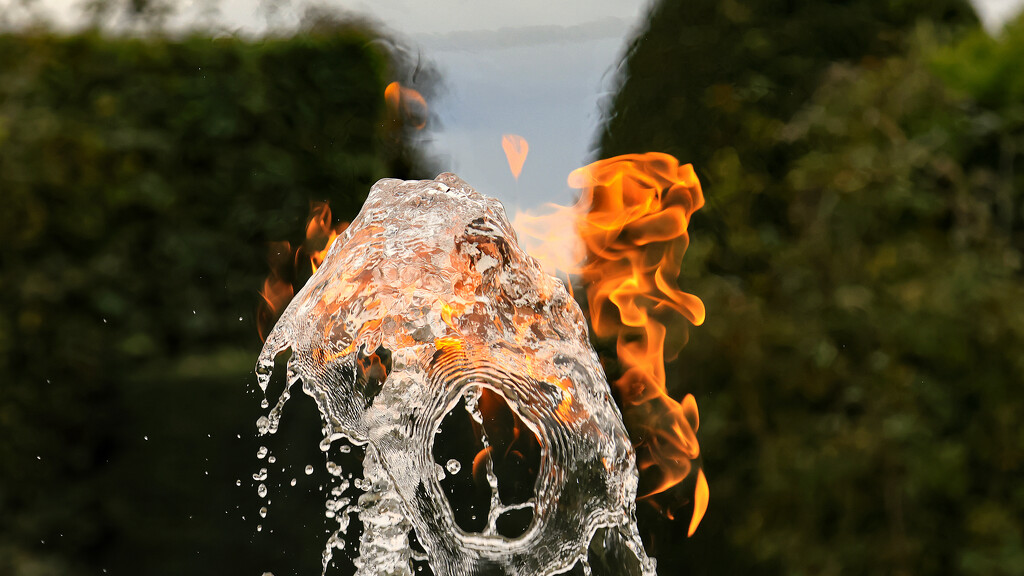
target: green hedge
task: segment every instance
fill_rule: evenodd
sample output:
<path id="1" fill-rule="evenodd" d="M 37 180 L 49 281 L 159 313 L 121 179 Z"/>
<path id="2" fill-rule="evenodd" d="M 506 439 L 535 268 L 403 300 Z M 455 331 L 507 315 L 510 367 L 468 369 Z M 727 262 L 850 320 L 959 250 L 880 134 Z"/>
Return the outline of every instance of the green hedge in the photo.
<path id="1" fill-rule="evenodd" d="M 308 534 L 270 538 L 254 532 L 258 505 L 249 482 L 234 486 L 256 466 L 253 432 L 259 400 L 244 394 L 260 344 L 254 322 L 270 241 L 301 239 L 310 201 L 329 200 L 338 220 L 353 217 L 371 184 L 381 177 L 424 176 L 402 137 L 384 119 L 383 87 L 389 73 L 401 66 L 376 49 L 375 34 L 352 27 L 292 37 L 251 40 L 228 38 L 143 39 L 33 34 L 0 36 L 0 404 L 0 572 L 6 574 L 97 574 L 102 567 L 121 574 L 260 573 L 280 557 L 301 556 L 317 569 L 323 524 L 294 517 L 293 525 L 309 524 Z M 309 426 L 293 425 L 310 435 L 293 449 L 317 451 L 316 411 L 307 405 Z M 302 497 L 322 519 L 322 499 L 313 488 Z"/>
<path id="2" fill-rule="evenodd" d="M 619 93 L 601 145 L 605 154 L 666 149 L 695 164 L 708 204 L 692 218 L 682 286 L 705 300 L 708 321 L 690 332 L 690 341 L 669 373 L 672 393 L 694 392 L 701 409 L 701 446 L 712 499 L 705 519 L 692 540 L 678 523 L 647 531 L 665 554 L 665 573 L 774 575 L 907 574 L 1024 575 L 1024 395 L 1024 111 L 1024 17 L 995 40 L 974 26 L 966 2 L 834 2 L 771 3 L 663 2 L 626 60 L 627 82 Z M 641 521 L 660 522 L 641 508 Z M 674 73 L 652 74 L 669 65 Z"/>

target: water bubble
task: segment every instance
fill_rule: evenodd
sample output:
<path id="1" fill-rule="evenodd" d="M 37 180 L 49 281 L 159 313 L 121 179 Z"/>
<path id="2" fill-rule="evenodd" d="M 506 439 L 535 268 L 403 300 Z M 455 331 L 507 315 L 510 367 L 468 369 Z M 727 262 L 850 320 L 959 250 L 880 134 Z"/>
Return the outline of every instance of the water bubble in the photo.
<path id="1" fill-rule="evenodd" d="M 261 483 L 258 487 L 257 492 L 260 498 L 266 497 L 268 490 L 265 484 Z"/>
<path id="2" fill-rule="evenodd" d="M 306 475 L 312 475 L 315 468 L 311 465 L 307 465 L 304 470 Z"/>
<path id="3" fill-rule="evenodd" d="M 461 469 L 461 464 L 458 460 L 454 459 L 450 459 L 446 464 L 446 468 L 449 473 L 453 475 L 458 474 Z"/>
<path id="4" fill-rule="evenodd" d="M 268 449 L 264 446 L 260 446 L 257 452 L 257 458 L 261 459 L 265 458 L 268 453 Z"/>

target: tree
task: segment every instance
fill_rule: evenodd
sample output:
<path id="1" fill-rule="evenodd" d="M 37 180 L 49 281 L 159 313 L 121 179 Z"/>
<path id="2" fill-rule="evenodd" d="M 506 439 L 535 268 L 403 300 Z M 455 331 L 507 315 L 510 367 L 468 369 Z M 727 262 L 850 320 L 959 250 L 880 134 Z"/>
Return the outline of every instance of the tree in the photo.
<path id="1" fill-rule="evenodd" d="M 1024 376 L 1020 348 L 1024 341 L 1022 206 L 1024 143 L 1020 49 L 1024 28 L 1016 23 L 997 42 L 977 31 L 958 41 L 945 15 L 900 34 L 914 21 L 878 4 L 886 26 L 870 26 L 859 51 L 831 52 L 823 35 L 843 37 L 841 31 L 818 32 L 795 26 L 823 44 L 823 56 L 797 74 L 780 47 L 787 24 L 747 11 L 742 34 L 727 22 L 739 8 L 722 2 L 711 30 L 683 29 L 681 47 L 654 36 L 685 10 L 663 4 L 626 63 L 628 74 L 603 137 L 602 156 L 625 151 L 668 150 L 697 165 L 709 204 L 691 223 L 691 246 L 684 262 L 684 288 L 704 299 L 709 315 L 675 365 L 670 391 L 696 393 L 701 409 L 701 442 L 712 495 L 707 517 L 693 539 L 666 538 L 658 520 L 645 516 L 664 573 L 826 574 L 1019 574 L 1024 561 L 1024 502 L 1016 480 L 1024 471 L 1024 441 L 1015 424 L 1024 414 L 1024 404 L 1017 389 Z M 639 65 L 641 56 L 696 71 L 678 80 Z M 828 21 L 855 24 L 861 8 L 842 4 Z M 807 6 L 790 14 L 806 25 L 813 8 Z"/>

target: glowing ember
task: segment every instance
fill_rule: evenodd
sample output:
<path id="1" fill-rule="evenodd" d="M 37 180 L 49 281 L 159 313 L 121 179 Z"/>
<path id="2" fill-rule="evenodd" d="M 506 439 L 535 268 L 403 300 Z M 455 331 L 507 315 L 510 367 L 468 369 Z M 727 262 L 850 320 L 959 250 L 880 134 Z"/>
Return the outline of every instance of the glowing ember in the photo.
<path id="1" fill-rule="evenodd" d="M 666 326 L 680 315 L 695 325 L 703 323 L 706 311 L 701 300 L 675 286 L 688 242 L 687 228 L 691 215 L 705 203 L 699 183 L 691 165 L 679 166 L 677 159 L 665 154 L 651 153 L 620 156 L 599 161 L 571 173 L 568 184 L 583 191 L 573 207 L 555 207 L 548 216 L 517 216 L 516 229 L 525 234 L 528 250 L 552 269 L 580 275 L 586 288 L 592 327 L 599 337 L 617 337 L 617 354 L 624 373 L 614 384 L 623 400 L 625 421 L 639 438 L 636 447 L 639 466 L 649 487 L 640 498 L 649 497 L 671 488 L 687 477 L 700 453 L 696 432 L 700 421 L 695 399 L 688 393 L 680 404 L 667 394 L 664 368 L 666 344 L 674 354 L 685 342 L 668 340 Z M 694 495 L 694 509 L 688 534 L 692 535 L 706 510 L 709 492 L 705 477 L 700 470 Z M 565 232 L 567 221 L 575 222 L 575 237 Z"/>
<path id="2" fill-rule="evenodd" d="M 517 181 L 521 172 L 529 150 L 528 142 L 521 136 L 514 134 L 506 134 L 502 136 L 502 146 L 509 164 L 510 170 Z"/>
<path id="3" fill-rule="evenodd" d="M 423 129 L 426 125 L 428 114 L 428 109 L 426 101 L 420 93 L 414 89 L 403 86 L 398 82 L 391 82 L 385 89 L 385 99 L 389 117 L 392 122 L 410 126 L 417 130 Z"/>

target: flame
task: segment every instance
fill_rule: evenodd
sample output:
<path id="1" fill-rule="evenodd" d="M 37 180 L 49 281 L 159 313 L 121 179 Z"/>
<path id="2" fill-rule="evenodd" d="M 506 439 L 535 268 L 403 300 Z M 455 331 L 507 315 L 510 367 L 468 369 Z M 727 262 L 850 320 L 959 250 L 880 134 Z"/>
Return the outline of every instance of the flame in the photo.
<path id="1" fill-rule="evenodd" d="M 294 287 L 290 278 L 294 278 L 299 267 L 301 253 L 307 253 L 314 274 L 325 258 L 330 247 L 336 239 L 349 226 L 346 221 L 332 227 L 332 216 L 328 202 L 311 202 L 306 228 L 306 239 L 302 245 L 293 250 L 289 241 L 270 242 L 268 261 L 270 271 L 260 292 L 262 299 L 257 310 L 257 327 L 260 339 L 264 340 L 281 312 L 294 296 Z"/>
<path id="2" fill-rule="evenodd" d="M 504 134 L 502 137 L 502 146 L 509 164 L 510 170 L 517 181 L 521 172 L 529 150 L 528 142 L 521 136 L 514 134 Z"/>
<path id="3" fill-rule="evenodd" d="M 639 498 L 650 498 L 673 487 L 689 476 L 700 451 L 696 435 L 700 419 L 695 398 L 688 393 L 680 403 L 667 394 L 665 373 L 666 345 L 671 359 L 685 343 L 685 338 L 669 338 L 667 329 L 680 315 L 696 326 L 705 320 L 705 307 L 700 299 L 679 289 L 677 283 L 683 255 L 688 245 L 688 224 L 693 213 L 705 204 L 700 184 L 690 164 L 681 166 L 673 156 L 658 153 L 624 155 L 598 161 L 570 173 L 569 185 L 582 191 L 574 207 L 549 206 L 550 213 L 543 216 L 516 215 L 515 226 L 526 249 L 552 273 L 559 271 L 580 276 L 586 289 L 592 328 L 598 337 L 615 337 L 622 376 L 614 383 L 623 404 L 623 416 L 636 435 L 637 467 L 644 472 L 644 486 L 650 486 Z M 709 489 L 702 470 L 698 470 L 689 535 L 693 535 L 707 508 Z M 572 221 L 576 223 L 574 239 L 564 223 Z"/>
<path id="4" fill-rule="evenodd" d="M 422 95 L 414 89 L 406 87 L 397 82 L 391 82 L 385 89 L 384 93 L 389 118 L 394 123 L 406 124 L 417 130 L 423 129 L 426 125 L 428 114 L 428 107 L 426 101 Z"/>
<path id="5" fill-rule="evenodd" d="M 264 340 L 283 309 L 294 296 L 294 289 L 291 282 L 285 279 L 290 265 L 292 250 L 288 241 L 270 243 L 268 258 L 270 266 L 270 273 L 264 282 L 263 288 L 258 292 L 262 298 L 257 313 L 257 327 L 261 340 Z"/>
<path id="6" fill-rule="evenodd" d="M 340 223 L 336 226 L 332 226 L 332 215 L 328 202 L 312 202 L 306 229 L 306 241 L 302 248 L 308 253 L 312 269 L 314 273 L 322 263 L 330 247 L 337 238 L 348 226 L 347 222 Z M 322 248 L 314 248 L 322 244 Z"/>

